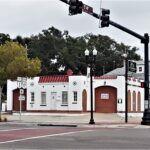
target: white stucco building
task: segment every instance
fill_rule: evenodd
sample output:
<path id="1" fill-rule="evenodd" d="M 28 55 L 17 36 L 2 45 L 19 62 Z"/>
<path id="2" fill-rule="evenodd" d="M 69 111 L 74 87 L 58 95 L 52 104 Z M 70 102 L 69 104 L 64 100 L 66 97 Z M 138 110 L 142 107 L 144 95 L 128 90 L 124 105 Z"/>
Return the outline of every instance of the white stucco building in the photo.
<path id="1" fill-rule="evenodd" d="M 22 110 L 29 112 L 85 112 L 90 111 L 91 107 L 90 94 L 90 79 L 88 76 L 78 75 L 73 75 L 70 74 L 66 75 L 62 75 L 46 76 L 36 77 L 32 79 L 27 79 L 27 86 L 24 92 L 25 99 L 22 103 Z M 93 108 L 95 112 L 104 113 L 124 113 L 125 109 L 125 77 L 122 75 L 108 75 L 104 76 L 98 77 L 93 77 Z M 128 83 L 128 112 L 131 114 L 138 114 L 144 111 L 144 89 L 140 87 L 140 80 L 133 78 L 129 78 Z M 20 95 L 19 90 L 17 87 L 17 81 L 13 81 L 7 80 L 7 111 L 19 111 L 19 105 L 20 101 L 18 100 Z"/>

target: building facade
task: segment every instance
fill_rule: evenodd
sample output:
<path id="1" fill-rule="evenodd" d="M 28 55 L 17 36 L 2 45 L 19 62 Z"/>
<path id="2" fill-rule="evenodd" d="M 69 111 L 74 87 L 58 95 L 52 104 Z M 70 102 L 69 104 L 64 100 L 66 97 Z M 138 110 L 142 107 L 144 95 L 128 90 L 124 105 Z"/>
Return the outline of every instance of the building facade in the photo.
<path id="1" fill-rule="evenodd" d="M 79 76 L 73 75 L 61 75 L 57 76 L 56 75 L 52 76 L 44 76 L 32 78 L 33 79 L 27 78 L 27 84 L 26 88 L 22 94 L 25 98 L 21 103 L 22 107 L 22 111 L 33 112 L 89 112 L 91 108 L 90 91 L 90 79 L 88 76 L 78 75 Z M 124 113 L 125 109 L 125 76 L 116 76 L 112 75 L 110 76 L 93 77 L 93 106 L 94 112 L 103 113 Z M 136 114 L 144 112 L 144 89 L 140 87 L 140 80 L 133 78 L 129 78 L 128 83 L 128 112 L 131 114 Z M 19 99 L 20 91 L 17 87 L 17 81 L 13 81 L 7 80 L 7 110 L 12 112 L 20 110 L 20 103 Z"/>

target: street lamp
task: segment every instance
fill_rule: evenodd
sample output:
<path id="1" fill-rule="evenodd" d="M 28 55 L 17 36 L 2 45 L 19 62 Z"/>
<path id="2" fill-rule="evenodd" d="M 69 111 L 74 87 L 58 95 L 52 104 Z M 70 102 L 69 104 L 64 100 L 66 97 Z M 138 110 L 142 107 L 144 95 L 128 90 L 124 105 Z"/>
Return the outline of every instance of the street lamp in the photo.
<path id="1" fill-rule="evenodd" d="M 90 67 L 90 86 L 91 100 L 91 116 L 89 124 L 95 124 L 93 117 L 93 77 L 92 79 L 93 75 L 93 71 L 95 64 L 96 60 L 97 50 L 95 49 L 91 51 L 90 51 L 86 49 L 85 52 L 87 66 Z"/>
<path id="2" fill-rule="evenodd" d="M 128 80 L 128 63 L 127 54 L 125 53 L 122 55 L 125 60 L 125 123 L 129 122 L 128 121 L 128 91 L 127 93 L 128 87 L 128 82 L 127 84 Z"/>

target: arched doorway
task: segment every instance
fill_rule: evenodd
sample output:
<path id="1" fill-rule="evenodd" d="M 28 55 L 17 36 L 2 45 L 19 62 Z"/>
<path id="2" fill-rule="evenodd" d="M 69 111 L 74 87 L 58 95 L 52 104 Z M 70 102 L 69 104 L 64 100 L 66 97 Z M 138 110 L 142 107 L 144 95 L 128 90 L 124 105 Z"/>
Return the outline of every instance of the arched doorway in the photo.
<path id="1" fill-rule="evenodd" d="M 13 111 L 19 111 L 20 109 L 20 104 L 19 97 L 20 93 L 19 89 L 17 89 L 13 91 Z M 21 107 L 22 111 L 26 111 L 26 90 L 24 90 L 25 95 L 24 93 L 25 96 L 25 100 L 23 101 L 22 102 L 22 109 Z"/>
<path id="2" fill-rule="evenodd" d="M 95 93 L 95 110 L 96 112 L 107 113 L 116 113 L 117 111 L 117 89 L 113 87 L 109 86 L 104 86 L 96 88 Z"/>
<path id="3" fill-rule="evenodd" d="M 86 90 L 83 90 L 82 95 L 82 111 L 85 112 L 87 111 L 87 94 Z"/>
<path id="4" fill-rule="evenodd" d="M 128 112 L 131 112 L 131 93 L 129 89 L 128 92 Z"/>
<path id="5" fill-rule="evenodd" d="M 142 93 L 138 92 L 138 105 L 137 103 L 138 108 L 138 112 L 141 112 L 141 94 Z"/>
<path id="6" fill-rule="evenodd" d="M 137 92 L 133 91 L 133 112 L 136 112 L 136 93 Z"/>

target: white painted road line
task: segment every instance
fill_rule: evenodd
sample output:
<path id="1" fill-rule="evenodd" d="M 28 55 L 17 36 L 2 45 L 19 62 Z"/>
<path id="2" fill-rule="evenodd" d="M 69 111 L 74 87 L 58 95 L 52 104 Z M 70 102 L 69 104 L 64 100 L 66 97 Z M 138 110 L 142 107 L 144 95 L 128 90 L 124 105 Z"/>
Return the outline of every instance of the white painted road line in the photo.
<path id="1" fill-rule="evenodd" d="M 29 129 L 40 129 L 38 128 L 18 128 L 20 129 L 16 128 L 14 129 L 10 129 L 4 130 L 0 130 L 0 132 L 6 132 L 13 131 L 17 131 Z"/>
<path id="2" fill-rule="evenodd" d="M 59 136 L 61 136 L 66 135 L 79 133 L 88 132 L 95 131 L 93 130 L 86 130 L 82 131 L 78 131 L 70 132 L 65 133 L 67 132 L 63 133 L 53 134 L 41 136 L 31 137 L 22 139 L 14 140 L 7 141 L 3 142 L 0 142 L 0 144 L 5 144 L 10 143 L 23 141 L 28 140 L 36 139 L 48 137 Z"/>

